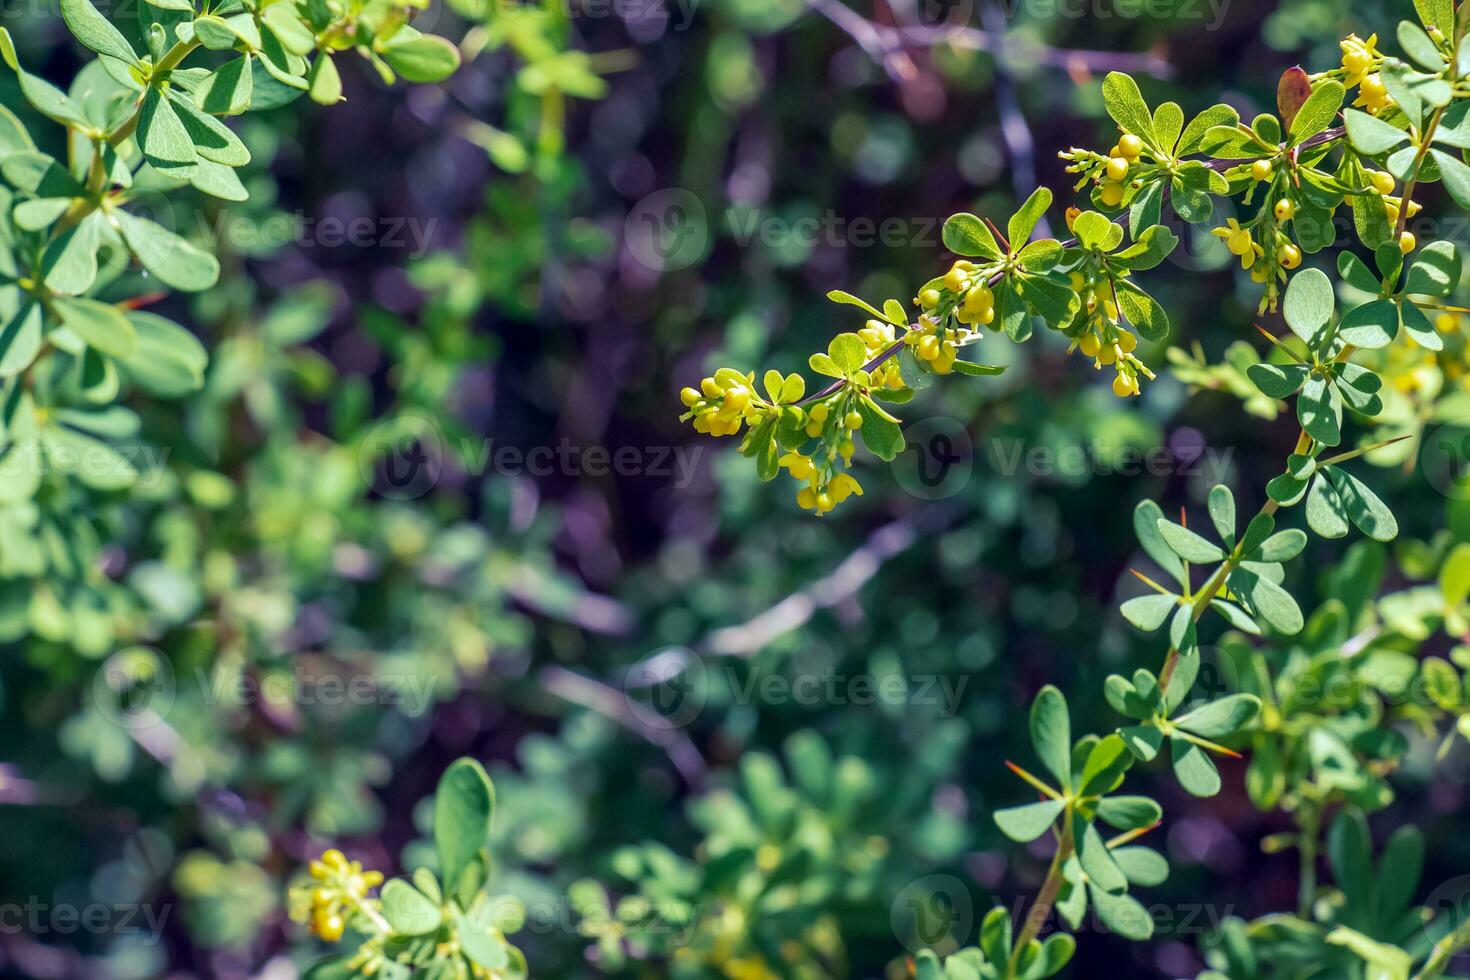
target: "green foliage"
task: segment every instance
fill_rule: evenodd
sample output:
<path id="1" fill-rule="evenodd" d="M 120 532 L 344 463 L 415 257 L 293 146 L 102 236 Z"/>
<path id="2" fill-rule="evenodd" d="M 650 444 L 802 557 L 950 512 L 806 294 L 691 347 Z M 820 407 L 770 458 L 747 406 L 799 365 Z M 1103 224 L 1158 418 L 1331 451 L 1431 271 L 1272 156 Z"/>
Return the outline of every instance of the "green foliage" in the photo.
<path id="1" fill-rule="evenodd" d="M 311 864 L 309 875 L 290 891 L 291 914 L 328 942 L 339 942 L 350 929 L 353 951 L 317 963 L 307 977 L 420 976 L 445 979 L 474 974 L 520 979 L 529 975 L 524 955 L 505 939 L 508 906 L 484 889 L 490 870 L 484 848 L 494 809 L 494 788 L 480 763 L 466 758 L 454 762 L 441 777 L 435 796 L 433 830 L 438 852 L 437 868 L 417 867 L 408 879 L 391 879 L 374 898 L 370 891 L 383 880 L 381 873 L 363 872 L 359 862 L 349 862 L 340 851 L 330 850 Z"/>
<path id="2" fill-rule="evenodd" d="M 839 380 L 816 397 L 865 397 L 887 377 L 873 372 L 899 350 L 943 366 L 946 352 L 980 339 L 979 325 L 1023 343 L 1037 318 L 1115 374 L 1114 392 L 1132 396 L 1152 373 L 1132 352 L 1138 340 L 1161 342 L 1171 333 L 1168 315 L 1132 278 L 1167 259 L 1178 238 L 1160 223 L 1165 199 L 1187 223 L 1208 221 L 1214 196 L 1237 198 L 1248 215 L 1213 230 L 1262 290 L 1259 312 L 1280 310 L 1290 334 L 1265 358 L 1240 347 L 1226 365 L 1212 369 L 1200 353 L 1175 357 L 1185 381 L 1229 390 L 1266 419 L 1294 400 L 1301 434 L 1254 516 L 1242 521 L 1231 488 L 1218 484 L 1208 494 L 1208 534 L 1144 500 L 1133 514 L 1139 543 L 1171 585 L 1134 573 L 1152 592 L 1122 601 L 1121 616 L 1145 633 L 1168 629 L 1162 669 L 1108 677 L 1105 699 L 1126 721 L 1116 732 L 1075 738 L 1062 692 L 1046 685 L 1033 700 L 1029 736 L 1048 779 L 1007 763 L 1041 799 L 996 810 L 994 822 L 1014 842 L 1054 839 L 1053 862 L 1024 927 L 1014 938 L 1006 912 L 987 919 L 979 949 L 916 963 L 919 977 L 1021 977 L 1040 960 L 1036 932 L 1054 909 L 1075 930 L 1090 903 L 1106 927 L 1130 939 L 1148 939 L 1153 924 L 1129 888 L 1162 882 L 1168 867 L 1156 853 L 1128 845 L 1160 819 L 1161 808 L 1146 797 L 1115 795 L 1133 762 L 1152 763 L 1166 747 L 1178 784 L 1197 797 L 1217 794 L 1223 778 L 1211 754 L 1242 757 L 1231 745 L 1252 744 L 1248 784 L 1257 805 L 1293 809 L 1300 832 L 1285 843 L 1303 852 L 1301 914 L 1226 925 L 1216 965 L 1231 977 L 1320 975 L 1419 978 L 1437 977 L 1463 938 L 1454 933 L 1433 950 L 1413 936 L 1421 911 L 1409 908 L 1423 844 L 1411 829 L 1395 836 L 1378 871 L 1390 894 L 1373 896 L 1368 837 L 1360 816 L 1342 808 L 1325 841 L 1343 902 L 1319 903 L 1314 868 L 1324 815 L 1340 806 L 1378 809 L 1393 795 L 1378 773 L 1406 750 L 1374 698 L 1369 657 L 1330 660 L 1348 619 L 1330 609 L 1307 620 L 1290 589 L 1287 567 L 1310 543 L 1304 530 L 1278 527 L 1278 517 L 1305 499 L 1305 525 L 1323 538 L 1341 538 L 1354 526 L 1376 542 L 1392 541 L 1400 528 L 1390 508 L 1346 465 L 1398 441 L 1366 442 L 1332 455 L 1354 422 L 1369 425 L 1385 413 L 1384 378 L 1365 362 L 1403 335 L 1428 352 L 1445 346 L 1427 311 L 1455 311 L 1441 302 L 1458 287 L 1462 261 L 1452 241 L 1419 246 L 1405 226 L 1416 185 L 1439 179 L 1455 203 L 1470 206 L 1470 171 L 1458 152 L 1470 146 L 1462 76 L 1470 65 L 1464 18 L 1446 3 L 1418 5 L 1424 26 L 1401 24 L 1397 38 L 1411 64 L 1378 54 L 1375 38 L 1343 41 L 1343 66 L 1313 75 L 1293 68 L 1280 79 L 1278 113 L 1243 123 L 1232 109 L 1216 105 L 1189 122 L 1174 102 L 1150 110 L 1133 78 L 1114 71 L 1102 83 L 1102 101 L 1120 134 L 1107 154 L 1075 148 L 1063 154 L 1095 210 L 1069 209 L 1070 241 L 1029 240 L 1052 195 L 1039 189 L 1009 222 L 1006 233 L 974 214 L 956 214 L 944 224 L 944 244 L 962 259 L 918 290 L 916 323 L 898 303 L 879 311 L 841 292 L 831 297 L 867 310 L 872 338 L 843 334 L 810 366 Z M 724 369 L 683 399 L 699 429 L 717 435 L 768 425 L 787 408 L 743 397 L 745 377 Z M 1224 646 L 1246 660 L 1229 672 L 1241 686 L 1189 702 L 1201 669 L 1199 621 L 1213 610 L 1231 631 Z M 1298 664 L 1344 673 L 1376 710 L 1362 717 L 1291 701 L 1301 679 Z M 1415 622 L 1410 606 L 1455 623 L 1470 583 L 1464 552 L 1456 552 L 1439 588 L 1386 599 L 1386 608 Z M 1338 318 L 1338 288 L 1326 271 L 1300 267 L 1304 256 L 1337 244 L 1333 218 L 1345 203 L 1352 209 L 1357 238 L 1374 253 L 1377 274 L 1346 248 L 1338 255 L 1337 276 L 1349 301 Z M 1422 669 L 1433 698 L 1415 709 L 1426 728 L 1460 709 L 1464 682 L 1448 662 L 1431 658 Z M 1299 650 L 1280 668 L 1244 638 Z M 792 473 L 823 495 L 832 477 L 819 467 Z M 1289 974 L 1293 961 L 1329 971 Z M 1124 833 L 1108 841 L 1097 828 L 1099 821 Z M 892 385 L 917 375 L 906 364 Z M 1342 109 L 1354 88 L 1357 108 Z"/>

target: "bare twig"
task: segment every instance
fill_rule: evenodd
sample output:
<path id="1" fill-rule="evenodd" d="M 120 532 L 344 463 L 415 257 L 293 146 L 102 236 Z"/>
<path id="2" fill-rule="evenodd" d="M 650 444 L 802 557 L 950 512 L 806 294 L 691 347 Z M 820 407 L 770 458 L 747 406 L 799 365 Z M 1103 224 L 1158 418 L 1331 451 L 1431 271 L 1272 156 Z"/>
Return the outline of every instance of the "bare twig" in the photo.
<path id="1" fill-rule="evenodd" d="M 553 695 L 595 711 L 663 750 L 694 792 L 702 792 L 705 786 L 706 761 L 686 733 L 671 724 L 667 726 L 657 724 L 634 709 L 626 693 L 603 682 L 555 665 L 543 667 L 539 674 L 542 687 Z"/>
<path id="2" fill-rule="evenodd" d="M 699 646 L 713 655 L 751 656 L 779 637 L 806 624 L 818 610 L 835 606 L 855 595 L 882 567 L 885 562 L 907 550 L 919 538 L 915 527 L 901 519 L 886 525 L 871 534 L 867 541 L 852 552 L 831 572 L 807 586 L 792 593 L 763 612 L 739 624 L 719 629 L 709 634 Z"/>
<path id="3" fill-rule="evenodd" d="M 830 21 L 849 36 L 896 81 L 907 81 L 914 77 L 916 70 L 908 51 L 946 45 L 1012 59 L 1019 64 L 1033 64 L 1065 71 L 1074 76 L 1112 71 L 1137 72 L 1168 79 L 1174 72 L 1168 60 L 1157 54 L 1059 48 L 989 25 L 984 28 L 960 24 L 929 25 L 917 23 L 912 17 L 899 27 L 874 23 L 837 0 L 805 0 L 809 9 Z"/>

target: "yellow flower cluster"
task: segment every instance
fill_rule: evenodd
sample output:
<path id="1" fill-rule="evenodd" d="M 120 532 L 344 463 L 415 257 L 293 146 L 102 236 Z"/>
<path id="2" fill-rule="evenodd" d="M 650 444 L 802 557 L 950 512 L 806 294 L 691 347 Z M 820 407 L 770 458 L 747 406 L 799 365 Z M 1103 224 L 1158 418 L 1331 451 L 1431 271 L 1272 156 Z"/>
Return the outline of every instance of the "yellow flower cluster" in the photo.
<path id="1" fill-rule="evenodd" d="M 837 457 L 844 466 L 850 466 L 855 446 L 851 434 L 862 427 L 863 417 L 858 411 L 848 411 L 835 423 L 845 433 L 836 441 L 836 454 L 829 453 L 827 459 L 817 458 L 792 449 L 779 458 L 778 464 L 803 485 L 797 492 L 797 503 L 804 509 L 824 514 L 853 495 L 862 495 L 863 491 L 856 479 L 847 473 L 833 472 Z M 822 435 L 831 416 L 829 405 L 821 402 L 808 413 L 807 435 L 817 437 Z"/>
<path id="2" fill-rule="evenodd" d="M 958 355 L 958 345 L 947 336 L 948 332 L 931 317 L 922 317 L 915 328 L 905 335 L 905 340 L 911 347 L 916 358 L 928 364 L 936 374 L 950 374 Z"/>
<path id="3" fill-rule="evenodd" d="M 1140 138 L 1132 134 L 1123 134 L 1106 155 L 1075 147 L 1059 155 L 1073 164 L 1066 171 L 1083 175 L 1077 186 L 1079 190 L 1089 180 L 1098 186 L 1100 203 L 1110 208 L 1115 207 L 1122 202 L 1129 176 L 1144 150 L 1144 144 Z"/>
<path id="4" fill-rule="evenodd" d="M 892 346 L 897 341 L 896 330 L 894 325 L 875 319 L 869 319 L 857 333 L 865 346 L 867 359 L 871 361 Z M 904 383 L 898 362 L 895 358 L 891 358 L 870 372 L 872 386 L 896 389 L 903 387 Z"/>
<path id="5" fill-rule="evenodd" d="M 1141 391 L 1140 376 L 1153 380 L 1156 376 L 1133 353 L 1137 345 L 1137 338 L 1133 333 L 1120 325 L 1118 308 L 1112 296 L 1100 294 L 1097 282 L 1088 280 L 1079 272 L 1072 272 L 1071 283 L 1081 299 L 1087 317 L 1084 332 L 1074 339 L 1073 349 L 1094 360 L 1095 369 L 1112 366 L 1115 372 L 1112 390 L 1119 397 L 1137 396 Z"/>
<path id="6" fill-rule="evenodd" d="M 961 345 L 977 334 L 975 328 L 992 325 L 996 317 L 995 298 L 983 271 L 973 262 L 963 259 L 955 262 L 941 280 L 943 290 L 931 287 L 920 292 L 914 301 L 926 312 L 904 338 L 918 360 L 925 363 L 937 374 L 951 374 Z M 956 322 L 964 329 L 949 329 L 944 324 L 948 313 L 952 313 Z"/>
<path id="7" fill-rule="evenodd" d="M 1212 229 L 1212 234 L 1224 241 L 1229 251 L 1240 259 L 1242 268 L 1250 270 L 1251 279 L 1267 286 L 1260 305 L 1261 312 L 1275 309 L 1279 293 L 1278 281 L 1285 282 L 1288 272 L 1298 268 L 1303 262 L 1302 250 L 1283 229 L 1298 216 L 1299 206 L 1291 196 L 1280 196 L 1245 227 L 1235 218 L 1227 219 L 1226 225 Z M 1382 199 L 1388 224 L 1395 225 L 1399 218 L 1402 198 L 1391 196 L 1396 185 L 1395 178 L 1385 171 L 1369 170 L 1367 174 L 1370 186 Z M 1250 164 L 1249 173 L 1256 182 L 1272 182 L 1276 171 L 1272 159 L 1257 159 Z M 1413 233 L 1406 230 L 1399 235 L 1398 246 L 1406 255 L 1418 246 Z M 1410 218 L 1422 209 L 1417 202 L 1410 201 L 1408 206 Z M 1281 191 L 1278 187 L 1272 187 L 1272 196 Z"/>
<path id="8" fill-rule="evenodd" d="M 348 860 L 340 850 L 328 849 L 319 859 L 310 863 L 309 872 L 315 883 L 304 893 L 310 904 L 298 903 L 293 909 L 293 918 L 309 923 L 311 931 L 327 942 L 338 942 L 344 933 L 346 916 L 361 907 L 370 890 L 382 884 L 384 875 L 377 871 L 364 871 L 361 862 Z"/>
<path id="9" fill-rule="evenodd" d="M 1354 104 L 1374 115 L 1394 104 L 1377 70 L 1381 64 L 1382 57 L 1376 49 L 1377 35 L 1373 34 L 1365 41 L 1355 34 L 1351 34 L 1339 44 L 1343 53 L 1342 64 L 1345 85 L 1350 88 L 1356 86 L 1360 89 Z"/>
<path id="10" fill-rule="evenodd" d="M 690 410 L 684 418 L 692 418 L 696 431 L 718 437 L 738 434 L 744 422 L 757 420 L 772 407 L 756 392 L 754 372 L 744 375 L 732 369 L 722 368 L 712 376 L 702 379 L 699 389 L 684 387 L 681 392 L 681 402 Z"/>

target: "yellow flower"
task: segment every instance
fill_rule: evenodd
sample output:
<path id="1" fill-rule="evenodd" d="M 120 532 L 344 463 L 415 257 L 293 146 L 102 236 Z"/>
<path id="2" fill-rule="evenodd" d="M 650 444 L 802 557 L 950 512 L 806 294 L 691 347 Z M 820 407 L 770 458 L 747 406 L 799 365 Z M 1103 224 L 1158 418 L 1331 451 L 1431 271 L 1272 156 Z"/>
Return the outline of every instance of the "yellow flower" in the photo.
<path id="1" fill-rule="evenodd" d="M 1344 84 L 1348 87 L 1361 84 L 1364 78 L 1381 57 L 1376 49 L 1377 35 L 1373 34 L 1366 42 L 1355 34 L 1351 34 L 1339 44 L 1343 53 L 1342 66 L 1347 75 Z"/>
<path id="2" fill-rule="evenodd" d="M 834 478 L 828 488 L 834 503 L 841 503 L 851 495 L 855 494 L 860 496 L 864 493 L 856 479 L 847 473 L 839 473 Z"/>
<path id="3" fill-rule="evenodd" d="M 1371 114 L 1375 114 L 1393 104 L 1393 100 L 1389 96 L 1386 88 L 1380 76 L 1375 73 L 1364 77 L 1360 83 L 1359 95 L 1352 105 L 1365 108 Z"/>
<path id="4" fill-rule="evenodd" d="M 1249 230 L 1241 227 L 1236 219 L 1229 218 L 1226 226 L 1213 229 L 1211 234 L 1224 240 L 1230 252 L 1241 258 L 1242 268 L 1249 269 L 1257 259 L 1264 255 L 1264 249 L 1254 241 Z"/>
<path id="5" fill-rule="evenodd" d="M 793 478 L 799 480 L 809 480 L 815 473 L 815 467 L 811 458 L 795 451 L 789 451 L 778 460 L 778 465 L 786 468 Z"/>

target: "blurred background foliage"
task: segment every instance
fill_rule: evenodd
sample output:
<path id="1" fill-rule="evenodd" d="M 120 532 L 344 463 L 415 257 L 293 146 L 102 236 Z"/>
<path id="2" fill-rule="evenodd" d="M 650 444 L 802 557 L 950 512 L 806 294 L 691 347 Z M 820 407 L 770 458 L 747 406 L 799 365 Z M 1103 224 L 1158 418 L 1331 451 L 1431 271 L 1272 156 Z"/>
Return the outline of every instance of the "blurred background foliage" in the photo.
<path id="1" fill-rule="evenodd" d="M 936 486 L 919 454 L 864 476 L 867 494 L 834 520 L 814 520 L 741 461 L 678 424 L 677 390 L 720 362 L 797 367 L 852 320 L 822 298 L 829 288 L 903 297 L 942 266 L 937 224 L 956 209 L 1004 216 L 1038 182 L 1066 194 L 1059 148 L 1109 145 L 1097 81 L 1118 56 L 1149 65 L 1148 100 L 1268 108 L 1283 67 L 1335 65 L 1340 37 L 1393 24 L 1407 4 L 1334 0 L 957 4 L 939 14 L 991 31 L 992 51 L 920 44 L 886 57 L 863 48 L 824 1 L 720 0 L 531 7 L 499 0 L 460 0 L 430 9 L 417 25 L 462 43 L 467 64 L 446 86 L 386 89 L 361 65 L 344 67 L 346 104 L 327 114 L 304 101 L 246 119 L 251 204 L 187 201 L 172 214 L 180 231 L 215 237 L 226 275 L 211 293 L 159 303 L 212 351 L 207 387 L 179 403 L 137 402 L 159 462 L 127 505 L 102 514 L 125 544 L 105 552 L 106 608 L 38 614 L 30 592 L 1 596 L 0 904 L 39 911 L 39 925 L 0 933 L 0 971 L 32 977 L 292 976 L 312 945 L 284 916 L 283 881 L 329 841 L 391 874 L 425 853 L 426 795 L 455 755 L 482 758 L 497 782 L 497 889 L 524 903 L 520 944 L 538 976 L 904 976 L 904 948 L 973 942 L 978 912 L 1034 889 L 1045 862 L 1002 843 L 988 816 L 1017 797 L 1000 760 L 1026 753 L 1018 707 L 1045 681 L 1064 688 L 1082 729 L 1112 726 L 1101 682 L 1152 655 L 1113 611 L 1134 552 L 1131 505 L 1148 495 L 1193 507 L 1216 479 L 1258 494 L 1295 436 L 1267 402 L 1240 413 L 1238 365 L 1265 346 L 1249 327 L 1255 298 L 1214 239 L 1193 236 L 1152 280 L 1176 325 L 1175 369 L 1136 402 L 1119 402 L 1050 335 L 980 353 L 1008 373 L 931 388 L 909 409 L 910 439 L 957 468 Z M 1221 918 L 1293 906 L 1296 862 L 1259 844 L 1288 825 L 1248 801 L 1240 764 L 1212 802 L 1157 782 L 1167 821 L 1153 836 L 1176 870 L 1149 898 L 1175 918 L 1143 947 L 1084 930 L 1070 976 L 1184 976 L 1199 970 L 1198 940 Z M 1414 469 L 1417 440 L 1376 475 L 1406 531 L 1385 553 L 1387 589 L 1432 579 L 1449 544 L 1470 538 L 1470 507 Z M 1468 769 L 1459 745 L 1428 786 L 1434 744 L 1394 777 L 1399 799 L 1377 821 L 1424 826 L 1431 856 L 1424 889 L 1470 870 L 1470 847 L 1456 830 Z M 1391 435 L 1469 417 L 1462 343 L 1438 361 L 1403 352 Z M 29 66 L 63 82 L 79 62 L 58 16 L 24 3 L 4 8 Z M 97 904 L 112 911 L 108 929 L 66 931 L 48 912 Z M 1163 450 L 1168 471 L 1133 473 L 1124 454 Z M 414 433 L 422 469 L 404 484 L 396 453 Z M 609 471 L 588 453 L 629 447 L 637 463 Z M 1298 596 L 1340 594 L 1308 564 Z M 362 243 L 333 243 L 330 228 L 366 218 Z M 538 446 L 560 452 L 548 468 L 527 465 Z M 947 927 L 920 921 L 940 894 Z M 7 74 L 0 102 L 22 105 Z M 1317 541 L 1319 566 L 1343 550 Z M 1089 462 L 1056 472 L 1048 457 Z"/>

